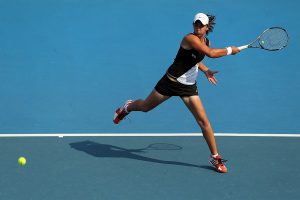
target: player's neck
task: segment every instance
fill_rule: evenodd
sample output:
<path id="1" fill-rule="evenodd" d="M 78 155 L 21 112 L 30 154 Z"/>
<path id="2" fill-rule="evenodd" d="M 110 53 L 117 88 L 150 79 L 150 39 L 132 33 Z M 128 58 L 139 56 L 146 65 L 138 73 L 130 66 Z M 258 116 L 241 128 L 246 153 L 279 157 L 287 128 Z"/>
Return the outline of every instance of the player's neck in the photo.
<path id="1" fill-rule="evenodd" d="M 200 40 L 204 40 L 205 36 L 204 34 L 198 34 L 194 32 L 193 34 L 199 38 Z"/>

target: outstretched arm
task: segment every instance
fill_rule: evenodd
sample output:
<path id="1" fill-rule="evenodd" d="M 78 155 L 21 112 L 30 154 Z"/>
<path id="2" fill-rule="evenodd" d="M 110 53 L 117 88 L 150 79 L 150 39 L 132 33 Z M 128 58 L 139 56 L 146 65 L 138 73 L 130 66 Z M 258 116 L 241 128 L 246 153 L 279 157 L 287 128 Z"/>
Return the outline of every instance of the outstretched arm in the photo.
<path id="1" fill-rule="evenodd" d="M 228 55 L 232 55 L 237 54 L 240 50 L 236 47 L 233 46 L 225 48 L 211 48 L 204 43 L 200 41 L 200 40 L 197 36 L 190 34 L 186 36 L 185 37 L 182 42 L 181 46 L 182 46 L 186 49 L 194 49 L 200 52 L 202 52 L 207 56 L 212 58 L 216 58 L 221 57 Z"/>

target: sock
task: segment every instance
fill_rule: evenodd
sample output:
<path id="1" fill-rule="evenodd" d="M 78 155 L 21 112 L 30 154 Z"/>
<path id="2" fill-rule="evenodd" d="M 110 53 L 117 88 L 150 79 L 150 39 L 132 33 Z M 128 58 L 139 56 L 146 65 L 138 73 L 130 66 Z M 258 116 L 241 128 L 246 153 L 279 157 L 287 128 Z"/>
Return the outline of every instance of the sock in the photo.
<path id="1" fill-rule="evenodd" d="M 213 158 L 215 158 L 220 154 L 216 153 L 218 154 L 212 155 Z"/>

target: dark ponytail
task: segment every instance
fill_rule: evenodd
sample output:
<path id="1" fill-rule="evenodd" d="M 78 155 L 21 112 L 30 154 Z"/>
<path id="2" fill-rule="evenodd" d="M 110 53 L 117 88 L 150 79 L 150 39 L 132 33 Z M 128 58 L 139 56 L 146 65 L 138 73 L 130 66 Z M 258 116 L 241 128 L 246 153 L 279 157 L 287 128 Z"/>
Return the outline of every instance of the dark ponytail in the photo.
<path id="1" fill-rule="evenodd" d="M 207 34 L 211 32 L 213 32 L 214 26 L 216 23 L 215 24 L 216 17 L 212 15 L 207 15 L 209 19 L 208 29 Z"/>

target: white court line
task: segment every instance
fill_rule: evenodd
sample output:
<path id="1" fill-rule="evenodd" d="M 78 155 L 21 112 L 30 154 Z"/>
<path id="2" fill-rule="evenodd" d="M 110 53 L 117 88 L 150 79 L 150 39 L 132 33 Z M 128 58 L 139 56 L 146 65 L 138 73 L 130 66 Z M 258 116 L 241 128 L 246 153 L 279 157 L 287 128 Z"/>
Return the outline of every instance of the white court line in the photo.
<path id="1" fill-rule="evenodd" d="M 52 134 L 46 133 L 37 133 L 35 134 L 0 134 L 0 138 L 2 137 L 6 138 L 19 137 L 184 137 L 199 136 L 203 136 L 202 133 L 56 133 Z M 283 137 L 285 138 L 290 137 L 294 138 L 296 137 L 300 137 L 300 134 L 278 134 L 246 133 L 215 133 L 215 136 L 228 137 Z"/>

